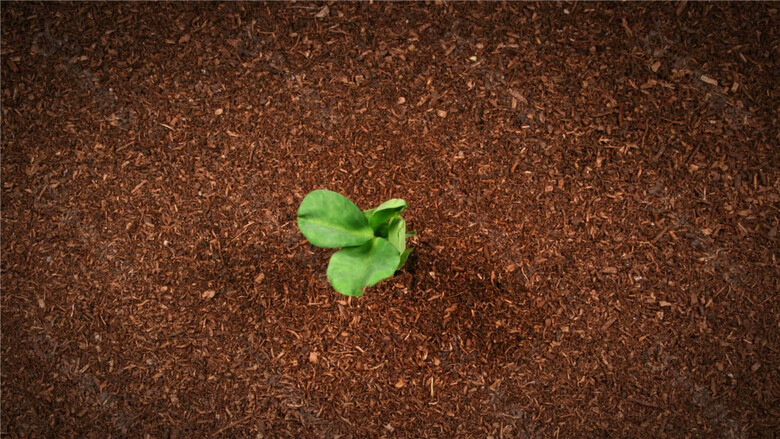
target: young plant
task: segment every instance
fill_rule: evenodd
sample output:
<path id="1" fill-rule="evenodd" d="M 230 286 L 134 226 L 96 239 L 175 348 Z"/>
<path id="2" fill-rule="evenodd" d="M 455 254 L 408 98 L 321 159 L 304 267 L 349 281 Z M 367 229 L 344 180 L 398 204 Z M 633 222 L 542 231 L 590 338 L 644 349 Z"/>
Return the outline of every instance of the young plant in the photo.
<path id="1" fill-rule="evenodd" d="M 342 248 L 331 256 L 327 272 L 328 280 L 335 290 L 347 296 L 362 296 L 364 289 L 390 277 L 403 266 L 412 250 L 406 248 L 406 239 L 416 232 L 406 233 L 406 221 L 400 216 L 407 206 L 403 199 L 391 199 L 372 209 L 361 211 L 352 201 L 340 194 L 329 190 L 316 190 L 309 193 L 302 201 L 297 214 L 297 224 L 303 235 L 315 246 L 326 248 Z"/>

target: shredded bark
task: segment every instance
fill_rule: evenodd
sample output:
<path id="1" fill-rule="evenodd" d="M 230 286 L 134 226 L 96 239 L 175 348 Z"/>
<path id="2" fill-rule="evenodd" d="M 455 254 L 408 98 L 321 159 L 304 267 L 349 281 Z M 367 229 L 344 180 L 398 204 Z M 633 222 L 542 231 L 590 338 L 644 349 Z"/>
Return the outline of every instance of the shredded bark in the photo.
<path id="1" fill-rule="evenodd" d="M 673 3 L 45 3 L 10 2 L 2 5 L 2 432 L 3 437 L 187 438 L 192 437 L 327 438 L 774 437 L 780 429 L 780 357 L 778 239 L 780 176 L 777 5 L 683 2 Z M 341 192 L 365 209 L 391 197 L 405 198 L 413 252 L 404 269 L 355 300 L 331 290 L 325 275 L 329 252 L 309 246 L 295 226 L 295 210 L 306 193 L 319 187 Z"/>

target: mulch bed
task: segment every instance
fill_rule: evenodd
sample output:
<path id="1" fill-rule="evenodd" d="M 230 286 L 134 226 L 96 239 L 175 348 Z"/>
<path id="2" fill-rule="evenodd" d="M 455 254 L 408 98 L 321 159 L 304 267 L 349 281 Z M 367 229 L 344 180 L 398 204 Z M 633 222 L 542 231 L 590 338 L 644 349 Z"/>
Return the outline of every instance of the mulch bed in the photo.
<path id="1" fill-rule="evenodd" d="M 2 437 L 483 438 L 664 437 L 750 438 L 780 435 L 780 284 L 778 229 L 780 221 L 780 77 L 777 3 L 570 3 L 163 3 L 3 3 L 2 9 Z M 405 198 L 414 251 L 405 269 L 357 299 L 334 293 L 324 276 L 329 252 L 311 246 L 296 229 L 296 208 L 305 194 L 319 187 L 341 192 L 365 209 L 393 197 Z"/>

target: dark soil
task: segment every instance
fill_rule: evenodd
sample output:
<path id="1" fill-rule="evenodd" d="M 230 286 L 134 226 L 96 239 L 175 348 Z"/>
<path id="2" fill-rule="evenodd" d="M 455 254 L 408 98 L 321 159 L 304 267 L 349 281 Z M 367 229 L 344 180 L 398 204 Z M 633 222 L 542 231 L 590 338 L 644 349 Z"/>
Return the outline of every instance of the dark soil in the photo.
<path id="1" fill-rule="evenodd" d="M 2 437 L 275 438 L 751 438 L 780 436 L 780 246 L 780 164 L 778 4 L 680 3 L 561 3 L 529 4 L 206 3 L 2 3 Z M 332 291 L 324 274 L 330 252 L 312 247 L 296 229 L 295 214 L 303 195 L 320 187 L 342 192 L 364 209 L 392 197 L 406 198 L 415 251 L 405 269 L 355 300 Z"/>

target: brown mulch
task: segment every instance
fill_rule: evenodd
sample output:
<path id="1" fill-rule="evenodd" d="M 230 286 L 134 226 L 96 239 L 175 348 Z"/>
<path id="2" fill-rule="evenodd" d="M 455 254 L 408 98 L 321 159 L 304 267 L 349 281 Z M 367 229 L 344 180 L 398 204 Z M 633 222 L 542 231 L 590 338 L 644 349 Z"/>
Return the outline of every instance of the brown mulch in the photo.
<path id="1" fill-rule="evenodd" d="M 5 3 L 2 7 L 2 437 L 443 438 L 748 438 L 780 436 L 780 283 L 778 231 L 780 220 L 780 59 L 778 3 L 640 3 Z M 366 208 L 392 197 L 406 198 L 415 251 L 403 271 L 355 300 L 332 291 L 324 274 L 330 252 L 310 246 L 296 228 L 295 210 L 305 194 L 316 188 L 336 189 Z"/>

